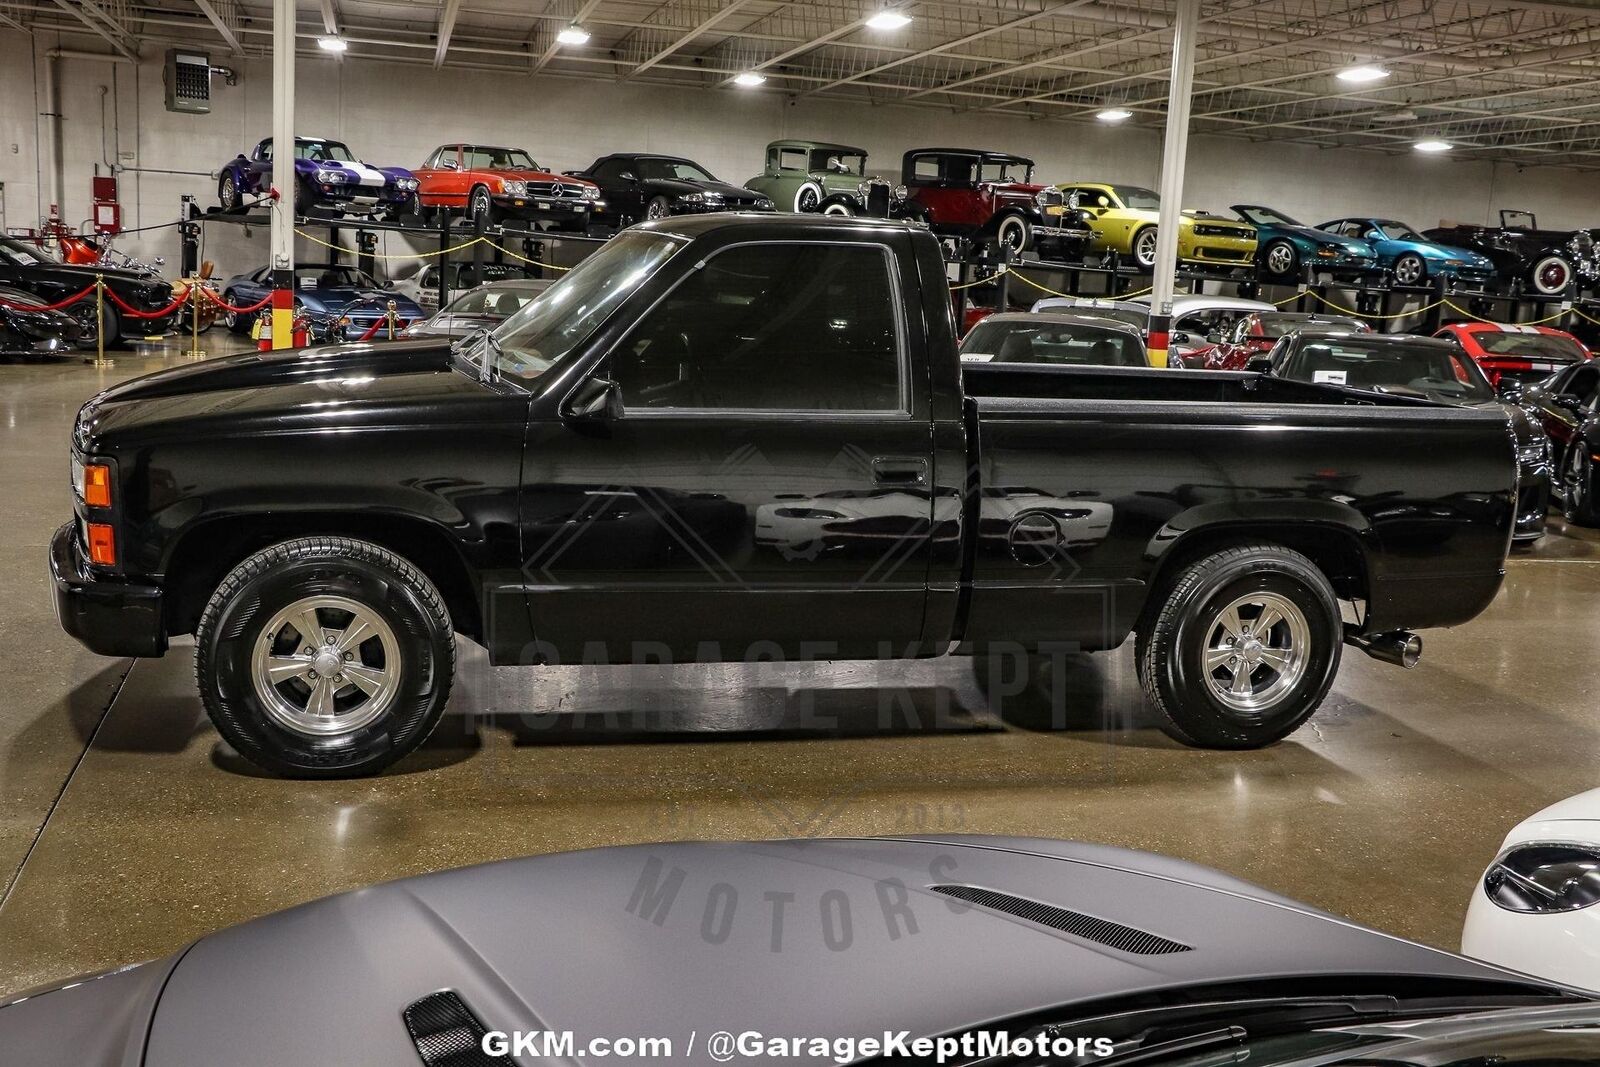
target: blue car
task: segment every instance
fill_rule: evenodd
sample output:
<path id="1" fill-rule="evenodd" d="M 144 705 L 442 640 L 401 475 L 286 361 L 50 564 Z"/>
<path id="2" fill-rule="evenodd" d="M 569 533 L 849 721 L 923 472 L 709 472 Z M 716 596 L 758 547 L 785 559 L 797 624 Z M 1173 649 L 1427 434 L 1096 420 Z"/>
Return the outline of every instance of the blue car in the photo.
<path id="1" fill-rule="evenodd" d="M 1496 279 L 1496 267 L 1491 259 L 1474 251 L 1430 241 L 1413 228 L 1399 221 L 1370 217 L 1334 219 L 1319 225 L 1316 229 L 1339 236 L 1366 241 L 1375 249 L 1380 267 L 1391 272 L 1396 284 L 1404 286 L 1423 286 L 1435 277 L 1451 278 L 1459 281 L 1486 284 Z"/>
<path id="2" fill-rule="evenodd" d="M 1253 225 L 1257 232 L 1257 263 L 1264 276 L 1275 279 L 1299 279 L 1305 266 L 1310 266 L 1314 274 L 1327 274 L 1338 280 L 1361 280 L 1380 271 L 1376 250 L 1366 240 L 1329 233 L 1300 222 L 1267 206 L 1242 204 L 1231 208 L 1238 218 Z"/>
<path id="3" fill-rule="evenodd" d="M 295 168 L 294 213 L 303 217 L 318 208 L 385 214 L 393 218 L 421 213 L 417 179 L 408 169 L 396 167 L 374 167 L 357 159 L 343 142 L 323 138 L 297 137 L 295 141 Z M 218 170 L 218 201 L 225 211 L 234 211 L 247 203 L 247 198 L 264 194 L 271 188 L 273 161 L 273 141 L 270 137 L 259 141 L 249 157 L 241 154 Z"/>
<path id="4" fill-rule="evenodd" d="M 375 324 L 379 324 L 375 338 L 387 338 L 387 327 L 382 324 L 392 300 L 396 314 L 395 333 L 427 316 L 414 301 L 394 290 L 380 286 L 369 274 L 347 265 L 301 266 L 294 271 L 294 298 L 297 312 L 304 312 L 313 342 L 362 339 Z M 271 268 L 266 267 L 228 279 L 221 296 L 226 304 L 236 307 L 256 305 L 272 291 Z M 237 333 L 247 333 L 259 312 L 239 314 L 229 310 L 223 316 L 229 329 Z"/>

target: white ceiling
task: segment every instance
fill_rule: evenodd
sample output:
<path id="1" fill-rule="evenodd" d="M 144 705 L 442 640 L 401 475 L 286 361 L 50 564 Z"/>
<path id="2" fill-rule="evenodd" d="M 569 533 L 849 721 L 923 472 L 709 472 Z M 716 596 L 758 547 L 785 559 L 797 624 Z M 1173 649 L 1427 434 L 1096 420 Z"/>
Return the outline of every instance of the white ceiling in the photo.
<path id="1" fill-rule="evenodd" d="M 333 32 L 350 42 L 347 57 L 718 88 L 742 71 L 760 71 L 767 83 L 744 91 L 861 100 L 1086 122 L 1107 106 L 1130 109 L 1133 124 L 1161 125 L 1169 63 L 1171 3 L 1164 0 L 326 0 L 302 0 L 297 23 L 304 50 L 316 52 L 315 37 Z M 1418 139 L 1441 138 L 1456 144 L 1456 154 L 1507 159 L 1518 164 L 1600 167 L 1600 0 L 1530 3 L 1483 0 L 1204 0 L 1198 45 L 1193 129 L 1248 138 L 1408 151 Z M 0 24 L 74 35 L 87 46 L 155 56 L 167 44 L 207 41 L 218 54 L 262 55 L 270 45 L 270 0 L 0 0 Z M 1354 64 L 1381 64 L 1391 75 L 1380 82 L 1351 86 L 1333 75 Z M 873 30 L 865 20 L 891 3 L 914 20 L 900 30 Z M 591 33 L 584 45 L 560 44 L 555 33 L 575 23 Z"/>

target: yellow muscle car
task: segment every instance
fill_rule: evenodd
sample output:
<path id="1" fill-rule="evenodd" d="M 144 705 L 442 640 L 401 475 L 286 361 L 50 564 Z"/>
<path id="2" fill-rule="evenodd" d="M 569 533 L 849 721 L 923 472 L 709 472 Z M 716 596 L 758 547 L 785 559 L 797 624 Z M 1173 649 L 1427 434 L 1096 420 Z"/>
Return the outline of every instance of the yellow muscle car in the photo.
<path id="1" fill-rule="evenodd" d="M 1120 256 L 1130 257 L 1145 270 L 1154 266 L 1160 198 L 1156 192 L 1136 186 L 1103 183 L 1069 182 L 1058 185 L 1069 201 L 1084 211 L 1094 234 L 1089 251 L 1100 253 L 1117 252 Z M 1194 211 L 1183 212 L 1178 241 L 1179 262 L 1215 266 L 1252 267 L 1257 243 L 1254 227 L 1244 222 Z"/>

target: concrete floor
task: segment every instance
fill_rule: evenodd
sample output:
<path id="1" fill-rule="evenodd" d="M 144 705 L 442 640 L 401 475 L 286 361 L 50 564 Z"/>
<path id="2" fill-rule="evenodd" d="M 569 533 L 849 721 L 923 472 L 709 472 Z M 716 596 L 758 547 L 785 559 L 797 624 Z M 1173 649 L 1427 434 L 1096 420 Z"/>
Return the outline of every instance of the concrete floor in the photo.
<path id="1" fill-rule="evenodd" d="M 181 358 L 122 353 L 115 365 L 0 366 L 0 498 L 9 510 L 0 537 L 0 675 L 0 994 L 80 972 L 163 954 L 214 928 L 328 893 L 417 872 L 530 853 L 661 839 L 962 832 L 1064 836 L 1157 850 L 1202 862 L 1385 930 L 1453 949 L 1469 893 L 1507 828 L 1540 806 L 1595 785 L 1600 733 L 1592 699 L 1600 536 L 1560 524 L 1535 552 L 1517 555 L 1505 588 L 1487 615 L 1461 630 L 1429 632 L 1423 665 L 1409 673 L 1349 654 L 1328 702 L 1309 726 L 1270 750 L 1228 753 L 1182 749 L 1149 726 L 1127 651 L 1072 662 L 1069 685 L 1081 727 L 1051 731 L 990 713 L 964 661 L 801 668 L 490 669 L 469 645 L 449 715 L 425 749 L 379 779 L 312 784 L 257 776 L 219 743 L 194 696 L 188 649 L 134 664 L 91 657 L 57 630 L 48 595 L 43 556 L 48 535 L 69 513 L 66 436 L 76 405 L 107 383 Z"/>

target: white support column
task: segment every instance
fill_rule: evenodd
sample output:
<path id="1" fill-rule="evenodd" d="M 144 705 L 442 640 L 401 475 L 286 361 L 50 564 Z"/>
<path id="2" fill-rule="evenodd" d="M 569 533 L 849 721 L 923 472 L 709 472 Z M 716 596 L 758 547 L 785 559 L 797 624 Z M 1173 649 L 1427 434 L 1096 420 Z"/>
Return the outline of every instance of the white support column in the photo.
<path id="1" fill-rule="evenodd" d="M 1150 354 L 1152 363 L 1166 366 L 1177 261 L 1177 245 L 1183 200 L 1184 176 L 1192 98 L 1195 41 L 1199 19 L 1199 0 L 1178 0 L 1174 23 L 1173 54 L 1159 191 L 1161 197 L 1151 303 Z"/>
<path id="2" fill-rule="evenodd" d="M 285 349 L 292 346 L 293 299 L 295 168 L 295 115 L 294 96 L 296 0 L 273 0 L 273 121 L 273 160 L 271 184 L 280 196 L 271 206 L 270 253 L 274 289 L 271 306 L 272 349 Z"/>

